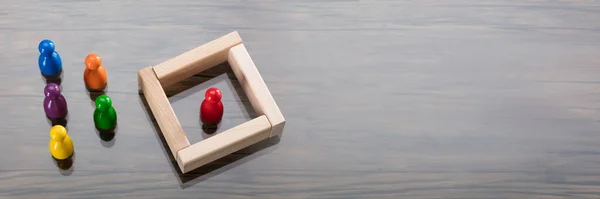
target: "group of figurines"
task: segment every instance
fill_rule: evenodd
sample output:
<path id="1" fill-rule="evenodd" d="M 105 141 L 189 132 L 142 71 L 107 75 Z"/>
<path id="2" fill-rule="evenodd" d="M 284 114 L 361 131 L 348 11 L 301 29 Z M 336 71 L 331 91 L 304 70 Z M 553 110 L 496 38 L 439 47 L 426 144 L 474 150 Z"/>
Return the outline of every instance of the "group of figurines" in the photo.
<path id="1" fill-rule="evenodd" d="M 72 140 L 67 132 L 66 126 L 68 113 L 67 102 L 65 98 L 61 93 L 61 86 L 63 69 L 62 68 L 62 61 L 59 53 L 55 51 L 55 44 L 50 40 L 41 40 L 38 47 L 40 54 L 38 62 L 39 68 L 47 83 L 44 90 L 45 98 L 43 103 L 45 114 L 52 124 L 50 132 L 50 140 L 49 147 L 50 153 L 55 160 L 64 160 L 71 157 L 74 152 L 74 148 Z M 101 58 L 97 54 L 91 53 L 85 59 L 85 66 L 83 74 L 83 78 L 86 88 L 90 94 L 90 98 L 95 101 L 95 109 L 93 113 L 93 119 L 97 130 L 101 133 L 110 134 L 114 137 L 114 130 L 117 124 L 117 115 L 112 103 L 111 98 L 104 93 L 107 85 L 107 73 L 105 68 L 103 67 Z M 214 132 L 221 120 L 223 115 L 223 105 L 221 101 L 222 95 L 221 91 L 217 88 L 212 87 L 207 90 L 205 94 L 205 98 L 201 104 L 200 109 L 200 118 L 203 123 L 203 128 L 209 132 Z"/>
<path id="2" fill-rule="evenodd" d="M 45 39 L 39 43 L 38 49 L 40 53 L 38 63 L 42 75 L 46 80 L 46 85 L 44 89 L 45 98 L 43 102 L 44 110 L 47 117 L 51 122 L 49 149 L 51 156 L 56 160 L 64 160 L 70 158 L 74 152 L 74 148 L 72 140 L 67 132 L 66 126 L 68 111 L 67 101 L 61 93 L 61 86 L 63 69 L 60 55 L 55 50 L 55 44 L 50 40 Z M 92 53 L 87 56 L 85 60 L 85 67 L 83 77 L 86 88 L 90 93 L 90 97 L 94 96 L 95 106 L 93 117 L 96 129 L 101 133 L 108 133 L 114 136 L 114 132 L 117 122 L 117 115 L 112 103 L 111 98 L 104 93 L 107 85 L 107 75 L 101 59 L 97 54 Z"/>

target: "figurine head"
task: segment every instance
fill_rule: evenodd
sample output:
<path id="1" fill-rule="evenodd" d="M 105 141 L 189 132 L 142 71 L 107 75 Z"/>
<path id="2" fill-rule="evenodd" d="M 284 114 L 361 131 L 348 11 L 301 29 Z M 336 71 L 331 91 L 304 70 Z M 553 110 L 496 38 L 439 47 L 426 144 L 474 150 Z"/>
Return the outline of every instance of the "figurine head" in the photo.
<path id="1" fill-rule="evenodd" d="M 112 105 L 112 101 L 110 97 L 104 94 L 99 96 L 98 96 L 95 101 L 96 110 L 97 109 L 103 111 L 107 111 Z"/>
<path id="2" fill-rule="evenodd" d="M 102 65 L 102 61 L 100 57 L 97 54 L 93 53 L 87 56 L 85 60 L 85 64 L 87 68 L 87 69 L 91 70 L 95 70 L 100 66 Z"/>
<path id="3" fill-rule="evenodd" d="M 55 45 L 54 44 L 51 40 L 45 39 L 40 42 L 38 46 L 38 49 L 40 53 L 45 55 L 49 55 L 53 53 L 55 49 Z"/>
<path id="4" fill-rule="evenodd" d="M 58 141 L 62 141 L 66 138 L 67 134 L 66 128 L 61 125 L 54 125 L 50 130 L 50 138 L 53 140 Z"/>
<path id="5" fill-rule="evenodd" d="M 222 96 L 222 95 L 221 91 L 217 88 L 212 87 L 208 89 L 205 94 L 205 99 L 211 102 L 219 102 L 221 100 Z"/>
<path id="6" fill-rule="evenodd" d="M 58 96 L 60 93 L 61 92 L 60 87 L 58 84 L 52 83 L 50 83 L 46 85 L 44 89 L 44 93 L 46 97 L 53 96 Z"/>

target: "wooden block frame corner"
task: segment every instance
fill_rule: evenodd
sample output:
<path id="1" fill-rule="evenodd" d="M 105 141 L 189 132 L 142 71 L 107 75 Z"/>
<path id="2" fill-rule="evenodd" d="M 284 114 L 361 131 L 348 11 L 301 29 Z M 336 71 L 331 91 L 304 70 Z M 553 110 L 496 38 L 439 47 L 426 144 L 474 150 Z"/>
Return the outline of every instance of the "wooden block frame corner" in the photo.
<path id="1" fill-rule="evenodd" d="M 270 137 L 282 135 L 285 123 L 285 119 L 273 98 L 247 51 L 238 32 L 235 31 L 221 37 L 154 66 L 145 67 L 138 72 L 138 81 L 140 93 L 144 95 L 172 154 L 175 158 L 182 173 L 186 173 L 211 162 Z M 181 125 L 178 120 L 165 93 L 164 88 L 224 62 L 228 62 L 258 116 L 244 123 L 196 143 L 190 144 Z"/>

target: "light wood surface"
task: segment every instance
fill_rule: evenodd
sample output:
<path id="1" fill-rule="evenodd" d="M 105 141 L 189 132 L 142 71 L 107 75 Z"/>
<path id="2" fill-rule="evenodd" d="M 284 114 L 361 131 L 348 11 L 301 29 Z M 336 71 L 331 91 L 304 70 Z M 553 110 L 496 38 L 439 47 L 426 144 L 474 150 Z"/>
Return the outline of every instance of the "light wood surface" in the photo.
<path id="1" fill-rule="evenodd" d="M 181 171 L 186 173 L 212 162 L 223 157 L 257 143 L 268 138 L 271 131 L 271 125 L 266 116 L 263 115 L 211 137 L 203 140 L 190 146 L 178 151 L 176 158 Z"/>
<path id="2" fill-rule="evenodd" d="M 266 116 L 272 126 L 270 136 L 281 136 L 284 129 L 285 119 L 273 98 L 269 90 L 246 49 L 244 44 L 238 44 L 230 49 L 228 62 L 231 68 L 257 114 Z"/>
<path id="3" fill-rule="evenodd" d="M 168 99 L 152 67 L 145 67 L 138 72 L 138 81 L 142 90 L 144 99 L 146 100 L 150 108 L 151 112 L 158 124 L 171 152 L 173 156 L 176 156 L 177 152 L 182 149 L 189 146 L 190 144 L 182 127 L 175 113 L 172 108 Z"/>
<path id="4" fill-rule="evenodd" d="M 197 1 L 189 0 L 157 1 L 0 1 L 0 184 L 0 199 L 58 198 L 62 199 L 113 198 L 206 198 L 323 199 L 327 198 L 410 199 L 582 198 L 597 199 L 600 192 L 600 1 L 470 0 L 434 1 L 238 1 Z M 233 31 L 238 31 L 257 68 L 286 119 L 284 134 L 250 146 L 183 175 L 144 99 L 138 93 L 137 71 L 148 66 L 154 66 Z M 212 138 L 226 130 L 254 119 L 257 115 L 230 67 L 224 63 L 164 89 L 190 144 Z M 37 67 L 39 41 L 47 38 L 53 40 L 63 62 L 62 92 L 68 102 L 69 116 L 66 127 L 76 149 L 70 168 L 54 162 L 48 150 L 50 124 L 43 112 L 43 89 L 46 84 Z M 118 125 L 113 138 L 107 139 L 95 130 L 93 120 L 94 104 L 83 83 L 84 59 L 91 51 L 99 54 L 108 73 L 108 92 L 118 115 Z M 224 119 L 215 134 L 204 134 L 198 115 L 205 90 L 214 86 L 223 90 Z"/>

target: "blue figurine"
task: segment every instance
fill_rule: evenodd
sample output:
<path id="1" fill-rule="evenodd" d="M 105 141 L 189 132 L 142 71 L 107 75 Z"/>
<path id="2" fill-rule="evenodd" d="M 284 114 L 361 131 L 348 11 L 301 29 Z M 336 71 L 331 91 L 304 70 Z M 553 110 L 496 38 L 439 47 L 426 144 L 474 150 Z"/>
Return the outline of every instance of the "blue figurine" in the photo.
<path id="1" fill-rule="evenodd" d="M 38 60 L 38 63 L 41 73 L 47 78 L 57 77 L 62 71 L 62 62 L 59 54 L 55 51 L 55 47 L 54 43 L 50 40 L 45 39 L 40 42 L 38 48 L 39 52 L 41 53 Z"/>

